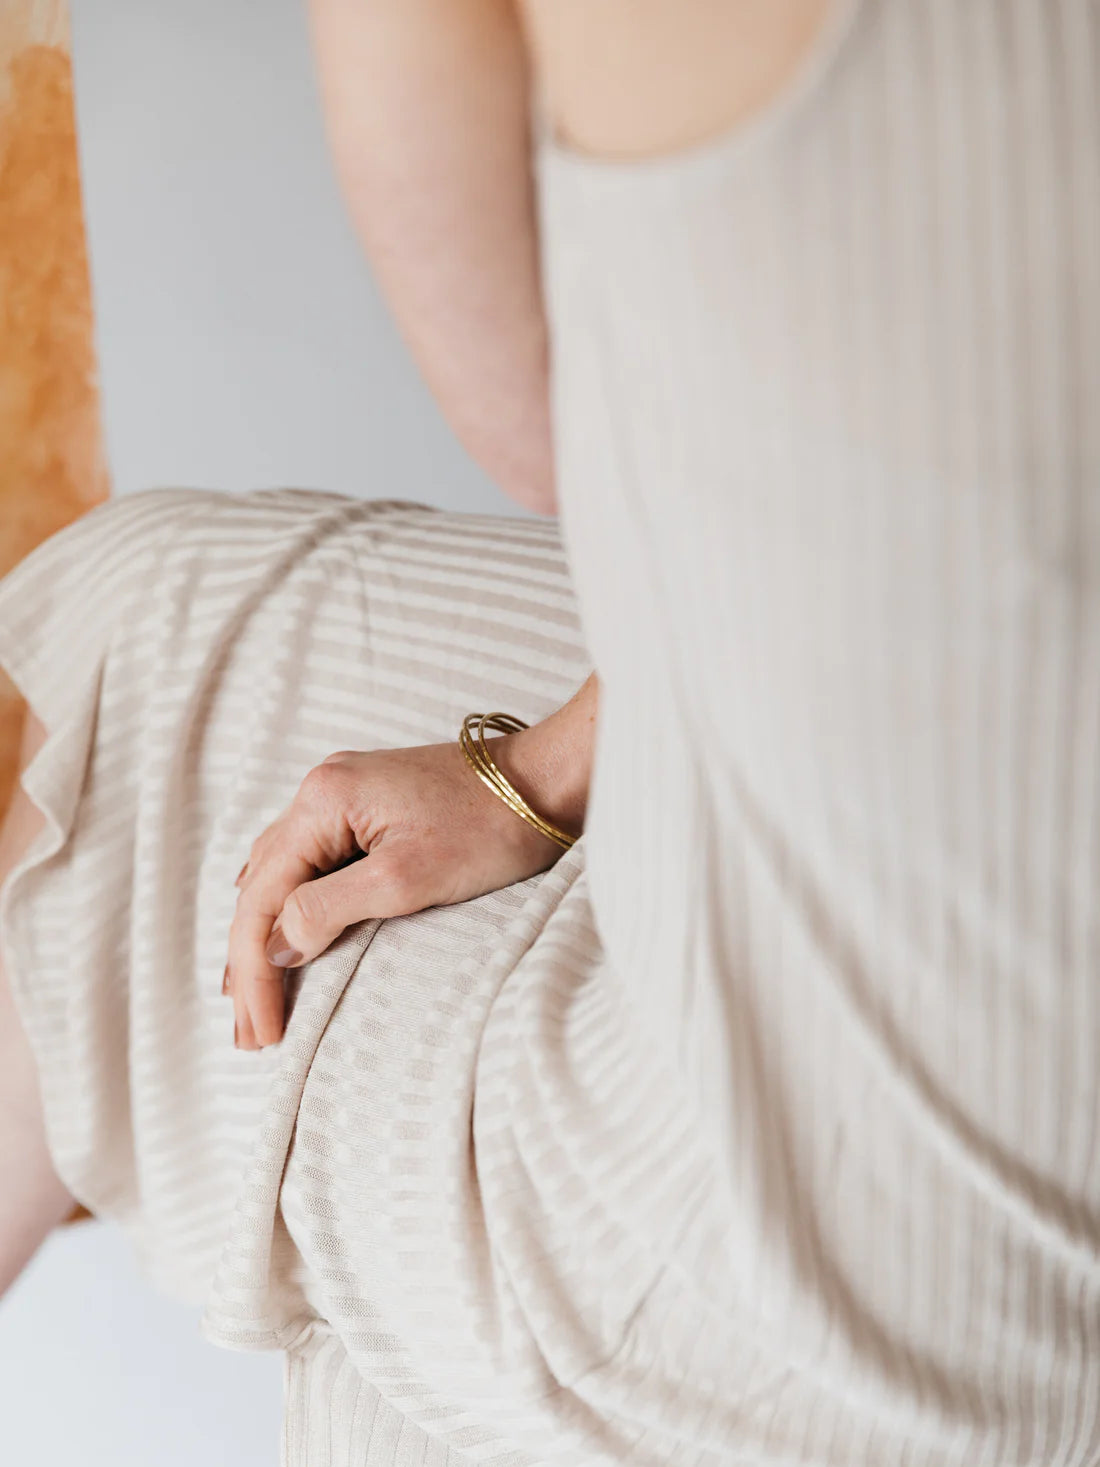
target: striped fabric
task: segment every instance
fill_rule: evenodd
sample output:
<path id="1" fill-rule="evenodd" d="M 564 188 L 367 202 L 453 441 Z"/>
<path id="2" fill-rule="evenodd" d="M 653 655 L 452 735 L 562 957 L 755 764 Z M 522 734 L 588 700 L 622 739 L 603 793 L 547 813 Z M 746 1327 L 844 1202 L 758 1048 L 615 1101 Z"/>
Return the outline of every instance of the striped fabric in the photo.
<path id="1" fill-rule="evenodd" d="M 330 750 L 451 738 L 463 713 L 492 704 L 534 719 L 565 698 L 588 668 L 552 528 L 289 492 L 231 497 L 169 492 L 101 509 L 38 551 L 0 590 L 0 652 L 52 732 L 26 779 L 50 825 L 3 893 L 3 946 L 44 1075 L 52 1147 L 73 1191 L 126 1224 L 164 1284 L 206 1302 L 205 1332 L 221 1345 L 287 1350 L 287 1467 L 871 1465 L 885 1467 L 1097 1467 L 1100 1447 L 1100 445 L 1100 13 L 1090 0 L 844 0 L 791 91 L 737 135 L 658 163 L 600 164 L 543 141 L 541 193 L 565 540 L 603 701 L 586 835 L 546 876 L 462 906 L 354 928 L 302 974 L 284 1044 L 260 1057 L 233 1052 L 219 982 L 235 874 L 251 839 Z"/>
<path id="2" fill-rule="evenodd" d="M 704 1268 L 685 1251 L 679 1316 L 704 1322 L 718 1297 L 755 1348 L 755 1392 L 711 1334 L 700 1358 L 725 1372 L 723 1391 L 699 1417 L 733 1461 L 826 1463 L 1098 1464 L 1100 1456 L 1100 13 L 1096 0 L 838 0 L 812 53 L 782 97 L 731 135 L 659 160 L 603 163 L 542 142 L 542 239 L 554 349 L 557 449 L 564 534 L 588 645 L 603 679 L 600 742 L 586 829 L 586 876 L 609 969 L 627 978 L 653 1043 L 691 1091 L 725 1190 L 725 1247 Z M 668 1461 L 695 1462 L 686 1427 Z"/>
<path id="3" fill-rule="evenodd" d="M 227 1348 L 287 1351 L 286 1467 L 479 1461 L 496 1464 L 665 1460 L 672 1418 L 649 1421 L 648 1394 L 611 1365 L 637 1353 L 636 1321 L 658 1311 L 675 1381 L 698 1345 L 693 1319 L 678 1318 L 680 1250 L 713 1255 L 722 1221 L 682 1089 L 649 1050 L 628 988 L 605 969 L 586 892 L 583 838 L 546 874 L 469 903 L 354 928 L 296 977 L 284 1042 L 257 1055 L 235 1051 L 220 980 L 237 872 L 253 837 L 288 803 L 304 773 L 334 748 L 400 746 L 454 737 L 464 711 L 492 704 L 537 720 L 566 699 L 588 672 L 555 529 L 546 523 L 445 514 L 417 506 L 290 491 L 231 495 L 168 490 L 111 501 L 46 542 L 0 585 L 0 657 L 50 733 L 23 779 L 47 826 L 3 888 L 0 913 L 4 959 L 41 1071 L 50 1145 L 61 1176 L 80 1201 L 128 1229 L 154 1282 L 185 1300 L 205 1302 L 204 1333 Z M 713 1362 L 698 1361 L 700 1388 L 715 1391 Z"/>

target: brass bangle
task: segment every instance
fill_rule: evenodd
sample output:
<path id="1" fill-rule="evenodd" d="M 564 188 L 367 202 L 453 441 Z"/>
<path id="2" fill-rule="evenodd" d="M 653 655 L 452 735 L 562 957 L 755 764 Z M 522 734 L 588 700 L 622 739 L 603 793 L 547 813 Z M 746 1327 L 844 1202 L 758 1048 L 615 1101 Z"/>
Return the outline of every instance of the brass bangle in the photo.
<path id="1" fill-rule="evenodd" d="M 533 810 L 504 775 L 491 756 L 484 736 L 486 729 L 506 734 L 518 732 L 529 727 L 524 721 L 507 714 L 497 712 L 485 714 L 471 713 L 464 719 L 458 740 L 465 758 L 479 778 L 514 812 L 542 834 L 566 850 L 575 844 L 576 838 L 544 819 Z"/>

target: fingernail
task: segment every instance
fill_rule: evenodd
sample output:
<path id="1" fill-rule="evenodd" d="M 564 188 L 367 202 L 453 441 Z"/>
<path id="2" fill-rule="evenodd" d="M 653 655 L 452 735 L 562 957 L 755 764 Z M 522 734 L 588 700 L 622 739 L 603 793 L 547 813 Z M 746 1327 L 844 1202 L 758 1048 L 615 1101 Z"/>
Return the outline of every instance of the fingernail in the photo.
<path id="1" fill-rule="evenodd" d="M 238 1026 L 236 1019 L 234 1025 L 233 1041 L 236 1048 L 240 1048 Z"/>
<path id="2" fill-rule="evenodd" d="M 240 887 L 245 877 L 249 867 L 250 862 L 246 861 L 242 867 L 235 881 L 235 886 Z"/>
<path id="3" fill-rule="evenodd" d="M 298 966 L 303 962 L 303 955 L 290 945 L 277 922 L 272 930 L 266 949 L 266 955 L 268 960 L 272 965 L 283 968 L 290 968 Z"/>
<path id="4" fill-rule="evenodd" d="M 227 995 L 230 991 L 230 969 L 227 963 L 224 971 L 221 991 L 223 995 Z"/>

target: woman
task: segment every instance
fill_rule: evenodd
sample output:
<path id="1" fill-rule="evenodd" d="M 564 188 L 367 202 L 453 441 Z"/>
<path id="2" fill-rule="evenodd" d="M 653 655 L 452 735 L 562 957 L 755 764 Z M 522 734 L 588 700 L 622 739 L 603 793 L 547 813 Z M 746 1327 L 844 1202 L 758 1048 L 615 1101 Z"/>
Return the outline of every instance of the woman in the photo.
<path id="1" fill-rule="evenodd" d="M 1089 406 L 1100 383 L 1100 132 L 1095 128 L 1100 18 L 1090 0 L 676 0 L 427 3 L 318 0 L 314 18 L 335 149 L 362 234 L 410 342 L 458 432 L 504 486 L 543 509 L 555 483 L 594 683 L 578 638 L 551 530 L 315 496 L 150 496 L 93 515 L 29 561 L 0 605 L 3 652 L 49 733 L 25 780 L 47 824 L 5 889 L 5 954 L 42 1075 L 50 1151 L 68 1190 L 127 1222 L 166 1283 L 207 1298 L 206 1331 L 224 1344 L 288 1350 L 287 1462 L 1092 1463 L 1100 1458 L 1100 1209 L 1097 945 L 1100 447 Z M 464 714 L 490 704 L 538 723 L 486 746 L 544 827 L 522 820 L 472 770 L 454 735 Z M 553 469 L 527 143 L 528 55 L 536 78 L 542 267 L 553 360 Z M 227 971 L 241 1055 L 215 1027 L 229 881 L 245 853 Z M 40 1231 L 69 1201 L 27 1123 L 38 1183 L 23 1232 Z"/>

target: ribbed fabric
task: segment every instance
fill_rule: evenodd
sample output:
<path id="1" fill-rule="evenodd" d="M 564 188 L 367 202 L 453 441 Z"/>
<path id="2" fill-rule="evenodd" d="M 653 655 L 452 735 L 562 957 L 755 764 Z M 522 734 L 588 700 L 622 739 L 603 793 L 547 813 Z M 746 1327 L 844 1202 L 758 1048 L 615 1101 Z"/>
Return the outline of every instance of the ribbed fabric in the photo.
<path id="1" fill-rule="evenodd" d="M 608 967 L 626 977 L 653 1044 L 691 1092 L 727 1197 L 722 1259 L 690 1260 L 678 1315 L 701 1318 L 717 1293 L 734 1300 L 732 1317 L 779 1373 L 747 1412 L 732 1368 L 708 1422 L 725 1449 L 757 1462 L 1100 1462 L 1100 312 L 1100 8 L 1090 0 L 869 0 L 841 6 L 788 93 L 735 135 L 666 159 L 634 164 L 591 162 L 547 140 L 542 151 L 542 225 L 554 344 L 557 441 L 564 530 L 587 639 L 604 681 L 600 741 L 587 829 L 587 877 Z"/>
<path id="2" fill-rule="evenodd" d="M 843 6 L 781 103 L 729 139 L 656 164 L 600 165 L 544 143 L 540 176 L 565 532 L 603 702 L 587 834 L 546 876 L 469 904 L 354 928 L 303 973 L 284 1043 L 261 1058 L 232 1051 L 219 983 L 235 873 L 249 843 L 326 752 L 452 737 L 462 713 L 492 704 L 534 719 L 566 697 L 588 668 L 552 528 L 302 494 L 146 496 L 100 510 L 41 549 L 0 589 L 0 652 L 52 733 L 26 778 L 50 825 L 3 892 L 3 946 L 43 1075 L 52 1148 L 73 1191 L 128 1224 L 164 1283 L 207 1300 L 206 1333 L 229 1347 L 287 1349 L 286 1467 L 825 1464 L 925 1467 L 1091 1467 L 1100 1462 L 1100 1003 L 1097 902 L 1100 850 L 1100 153 L 1096 77 L 1100 17 L 1090 0 L 873 0 Z"/>
<path id="3" fill-rule="evenodd" d="M 234 495 L 165 490 L 108 503 L 42 545 L 0 585 L 0 658 L 50 733 L 23 779 L 47 824 L 0 893 L 3 957 L 40 1067 L 50 1146 L 60 1174 L 80 1201 L 126 1227 L 160 1287 L 206 1305 L 204 1333 L 229 1348 L 287 1350 L 286 1466 L 620 1461 L 635 1442 L 644 1461 L 667 1436 L 621 1408 L 613 1361 L 631 1345 L 637 1315 L 678 1300 L 681 1245 L 716 1238 L 713 1178 L 680 1086 L 649 1051 L 628 986 L 605 969 L 587 898 L 582 839 L 547 874 L 469 903 L 353 928 L 296 978 L 285 1040 L 259 1055 L 236 1052 L 220 980 L 237 871 L 255 834 L 286 806 L 304 773 L 334 748 L 400 746 L 454 737 L 464 711 L 491 704 L 538 719 L 565 700 L 589 671 L 554 526 L 292 491 Z M 691 1350 L 688 1315 L 662 1332 L 663 1348 Z"/>

